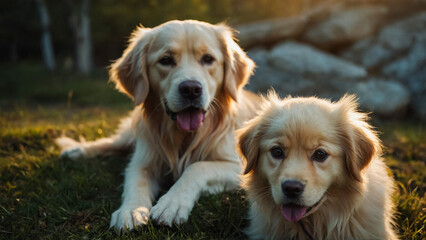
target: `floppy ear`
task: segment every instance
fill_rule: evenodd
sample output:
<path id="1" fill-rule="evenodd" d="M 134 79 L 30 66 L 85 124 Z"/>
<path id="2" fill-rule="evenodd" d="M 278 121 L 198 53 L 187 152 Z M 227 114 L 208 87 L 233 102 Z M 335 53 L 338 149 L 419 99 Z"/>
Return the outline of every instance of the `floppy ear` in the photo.
<path id="1" fill-rule="evenodd" d="M 238 91 L 247 83 L 250 76 L 252 75 L 255 65 L 254 63 L 239 46 L 234 40 L 231 28 L 224 25 L 224 24 L 217 25 L 218 31 L 218 37 L 220 41 L 222 46 L 222 50 L 224 54 L 224 88 L 225 92 L 231 96 L 234 101 L 238 101 L 237 100 Z"/>
<path id="2" fill-rule="evenodd" d="M 337 113 L 341 116 L 339 116 L 341 127 L 341 143 L 342 141 L 345 157 L 345 162 L 348 170 L 352 178 L 360 182 L 362 182 L 361 172 L 372 160 L 375 156 L 380 155 L 382 150 L 381 143 L 376 133 L 366 121 L 368 119 L 367 114 L 361 113 L 357 110 L 358 104 L 354 95 L 345 95 L 336 103 L 337 109 Z"/>
<path id="3" fill-rule="evenodd" d="M 128 95 L 134 99 L 136 105 L 140 105 L 147 97 L 149 90 L 149 82 L 147 72 L 147 60 L 146 62 L 149 38 L 148 34 L 152 29 L 139 27 L 132 33 L 129 43 L 122 56 L 113 63 L 110 68 L 110 81 L 114 82 L 118 90 Z"/>
<path id="4" fill-rule="evenodd" d="M 246 174 L 253 170 L 257 164 L 259 156 L 259 145 L 261 136 L 260 129 L 260 123 L 262 117 L 258 116 L 246 123 L 244 127 L 236 131 L 237 139 L 238 139 L 237 146 L 239 152 L 241 156 L 245 158 L 247 164 L 245 169 L 244 174 Z"/>
<path id="5" fill-rule="evenodd" d="M 271 118 L 271 114 L 277 111 L 280 106 L 281 100 L 274 90 L 270 90 L 267 95 L 267 97 L 261 96 L 260 105 L 260 110 L 255 117 L 250 120 L 244 124 L 242 128 L 236 131 L 237 141 L 237 149 L 241 156 L 245 158 L 247 164 L 245 169 L 244 174 L 246 174 L 254 170 L 257 164 L 258 158 L 259 158 L 260 144 L 261 139 L 264 135 L 268 126 L 270 125 Z"/>

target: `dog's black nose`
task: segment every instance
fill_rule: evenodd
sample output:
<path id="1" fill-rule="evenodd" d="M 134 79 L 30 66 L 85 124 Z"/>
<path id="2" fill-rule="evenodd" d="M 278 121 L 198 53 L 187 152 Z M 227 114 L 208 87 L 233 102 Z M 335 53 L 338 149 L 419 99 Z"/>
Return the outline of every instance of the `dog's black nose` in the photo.
<path id="1" fill-rule="evenodd" d="M 198 81 L 188 80 L 189 81 L 185 81 L 179 84 L 179 92 L 182 97 L 188 99 L 195 99 L 201 96 L 202 92 L 202 85 Z"/>
<path id="2" fill-rule="evenodd" d="M 282 183 L 282 190 L 285 195 L 290 198 L 296 198 L 300 196 L 303 192 L 304 190 L 304 186 L 301 182 L 293 180 L 287 180 Z"/>

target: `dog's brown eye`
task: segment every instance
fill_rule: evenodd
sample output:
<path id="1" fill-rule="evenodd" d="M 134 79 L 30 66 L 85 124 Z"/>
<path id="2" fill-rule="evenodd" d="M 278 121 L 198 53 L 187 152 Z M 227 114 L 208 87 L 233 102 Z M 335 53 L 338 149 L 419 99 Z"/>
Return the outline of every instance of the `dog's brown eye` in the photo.
<path id="1" fill-rule="evenodd" d="M 209 54 L 204 54 L 201 59 L 201 63 L 204 64 L 208 65 L 212 64 L 215 59 Z"/>
<path id="2" fill-rule="evenodd" d="M 166 66 L 172 66 L 176 65 L 176 63 L 173 57 L 171 56 L 166 56 L 162 57 L 159 61 L 160 64 Z"/>
<path id="3" fill-rule="evenodd" d="M 326 160 L 328 156 L 327 152 L 323 151 L 325 150 L 319 149 L 317 150 L 316 150 L 312 156 L 312 159 L 313 161 L 322 162 Z"/>
<path id="4" fill-rule="evenodd" d="M 273 158 L 278 159 L 283 159 L 284 157 L 284 151 L 279 147 L 272 147 L 274 148 L 270 149 L 270 153 Z"/>

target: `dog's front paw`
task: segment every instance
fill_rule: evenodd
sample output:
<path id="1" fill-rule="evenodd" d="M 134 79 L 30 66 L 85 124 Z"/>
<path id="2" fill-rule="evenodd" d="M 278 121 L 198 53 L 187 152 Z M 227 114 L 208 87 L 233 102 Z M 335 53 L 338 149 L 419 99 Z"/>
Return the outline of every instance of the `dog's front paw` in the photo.
<path id="1" fill-rule="evenodd" d="M 86 154 L 83 148 L 78 146 L 76 147 L 74 147 L 64 150 L 60 155 L 61 158 L 68 158 L 74 160 L 85 157 L 86 155 Z"/>
<path id="2" fill-rule="evenodd" d="M 194 201 L 191 199 L 179 197 L 169 192 L 161 197 L 158 201 L 156 205 L 151 209 L 151 215 L 152 219 L 155 219 L 158 223 L 167 225 L 171 227 L 173 223 L 181 224 L 187 221 L 194 204 Z"/>
<path id="3" fill-rule="evenodd" d="M 139 226 L 146 225 L 148 221 L 150 213 L 149 209 L 145 207 L 134 207 L 136 208 L 128 207 L 121 207 L 113 213 L 111 219 L 110 228 L 114 228 L 115 232 L 118 234 L 126 230 L 131 230 Z"/>

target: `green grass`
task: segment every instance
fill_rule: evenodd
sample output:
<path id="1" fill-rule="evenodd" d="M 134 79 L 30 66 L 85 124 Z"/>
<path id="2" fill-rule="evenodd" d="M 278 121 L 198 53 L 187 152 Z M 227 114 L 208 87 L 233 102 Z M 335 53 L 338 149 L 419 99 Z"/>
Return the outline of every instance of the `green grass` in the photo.
<path id="1" fill-rule="evenodd" d="M 122 173 L 128 161 L 126 156 L 115 156 L 72 161 L 58 158 L 59 150 L 53 142 L 54 138 L 64 134 L 76 138 L 81 135 L 90 140 L 110 135 L 116 127 L 121 117 L 128 113 L 133 104 L 124 96 L 116 92 L 111 85 L 106 84 L 107 76 L 105 69 L 87 77 L 75 75 L 62 71 L 46 75 L 39 66 L 29 64 L 25 66 L 0 66 L 0 76 L 7 76 L 0 80 L 0 150 L 0 239 L 162 239 L 245 239 L 242 231 L 246 225 L 247 202 L 244 191 L 238 191 L 202 197 L 193 210 L 187 223 L 173 228 L 159 226 L 153 223 L 123 236 L 117 236 L 113 231 L 108 230 L 111 213 L 119 207 L 122 189 L 123 177 Z M 424 239 L 426 235 L 424 227 L 426 223 L 425 210 L 426 168 L 426 131 L 424 123 L 417 121 L 383 121 L 374 119 L 386 147 L 386 159 L 398 183 L 399 192 L 395 196 L 399 212 L 397 222 L 400 235 L 404 239 Z M 72 97 L 67 96 L 72 89 Z"/>

